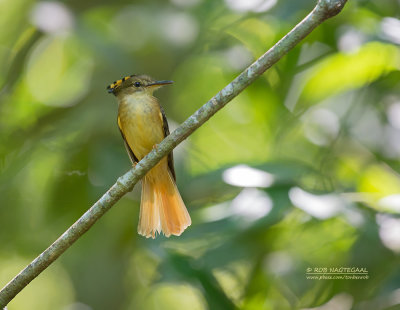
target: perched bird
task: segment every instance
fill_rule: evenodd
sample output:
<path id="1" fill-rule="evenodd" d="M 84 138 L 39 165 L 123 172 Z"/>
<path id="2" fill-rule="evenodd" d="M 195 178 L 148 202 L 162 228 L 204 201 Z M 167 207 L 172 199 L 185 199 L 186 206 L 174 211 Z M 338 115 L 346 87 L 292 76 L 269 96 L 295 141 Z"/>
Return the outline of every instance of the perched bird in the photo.
<path id="1" fill-rule="evenodd" d="M 116 96 L 118 101 L 118 125 L 125 143 L 126 149 L 131 160 L 134 165 L 146 155 L 169 134 L 168 123 L 164 112 L 157 99 L 153 95 L 154 91 L 165 85 L 173 83 L 167 80 L 157 81 L 145 75 L 130 75 L 107 86 L 108 91 Z M 142 178 L 142 190 L 138 229 L 138 233 L 146 237 L 155 238 L 156 234 L 162 232 L 168 237 L 172 235 L 180 235 L 191 223 L 191 219 L 175 183 L 175 175 L 172 152 L 164 158 Z"/>

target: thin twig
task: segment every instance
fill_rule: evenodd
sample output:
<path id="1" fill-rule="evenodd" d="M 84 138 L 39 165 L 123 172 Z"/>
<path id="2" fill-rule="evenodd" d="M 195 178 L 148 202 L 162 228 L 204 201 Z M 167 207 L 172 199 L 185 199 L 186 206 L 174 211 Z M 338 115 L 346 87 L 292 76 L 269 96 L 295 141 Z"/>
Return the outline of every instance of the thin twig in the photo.
<path id="1" fill-rule="evenodd" d="M 167 137 L 132 169 L 119 178 L 113 186 L 77 221 L 66 231 L 49 247 L 36 258 L 0 291 L 0 308 L 5 307 L 13 298 L 54 261 L 80 237 L 125 194 L 133 189 L 134 185 L 157 163 L 179 144 L 255 80 L 269 68 L 278 61 L 314 29 L 325 20 L 339 13 L 348 0 L 319 0 L 313 11 L 297 25 L 283 38 L 213 97 Z"/>

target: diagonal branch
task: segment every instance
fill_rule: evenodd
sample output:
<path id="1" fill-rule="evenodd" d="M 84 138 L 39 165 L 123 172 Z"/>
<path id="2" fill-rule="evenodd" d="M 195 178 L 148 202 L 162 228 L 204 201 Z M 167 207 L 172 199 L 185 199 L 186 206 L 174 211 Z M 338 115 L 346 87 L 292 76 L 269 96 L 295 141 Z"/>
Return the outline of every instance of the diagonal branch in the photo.
<path id="1" fill-rule="evenodd" d="M 339 13 L 348 0 L 319 0 L 312 12 L 307 16 L 276 44 L 206 103 L 160 143 L 157 148 L 153 150 L 146 156 L 132 169 L 119 178 L 113 186 L 85 213 L 49 247 L 36 258 L 0 291 L 0 308 L 4 307 L 24 288 L 53 262 L 79 238 L 126 193 L 132 190 L 135 184 L 158 162 L 169 153 L 180 143 L 241 92 L 269 68 L 278 61 L 314 29 L 325 20 Z"/>

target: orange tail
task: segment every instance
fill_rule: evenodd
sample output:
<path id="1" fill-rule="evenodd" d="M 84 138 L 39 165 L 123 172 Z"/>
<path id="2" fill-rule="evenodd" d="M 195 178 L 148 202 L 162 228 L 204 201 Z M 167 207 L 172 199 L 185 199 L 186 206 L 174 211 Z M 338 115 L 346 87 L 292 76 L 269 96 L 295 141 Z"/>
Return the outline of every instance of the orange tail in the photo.
<path id="1" fill-rule="evenodd" d="M 155 238 L 156 234 L 162 231 L 168 238 L 171 234 L 179 236 L 187 227 L 191 225 L 191 220 L 188 212 L 178 190 L 174 180 L 167 166 L 166 160 L 163 160 L 148 172 L 142 181 L 142 193 L 138 229 L 138 233 L 142 236 Z"/>

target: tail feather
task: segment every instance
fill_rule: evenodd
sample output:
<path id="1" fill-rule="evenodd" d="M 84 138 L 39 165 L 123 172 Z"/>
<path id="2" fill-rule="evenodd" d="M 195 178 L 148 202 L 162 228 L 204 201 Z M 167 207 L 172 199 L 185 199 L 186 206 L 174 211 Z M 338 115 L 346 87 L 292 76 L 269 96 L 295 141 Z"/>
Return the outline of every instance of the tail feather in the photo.
<path id="1" fill-rule="evenodd" d="M 162 162 L 149 171 L 142 181 L 142 194 L 138 229 L 138 233 L 148 238 L 149 237 L 155 238 L 156 234 L 163 232 L 168 238 L 171 234 L 178 236 L 192 223 L 188 212 L 176 186 L 175 182 L 167 166 L 166 161 Z"/>

